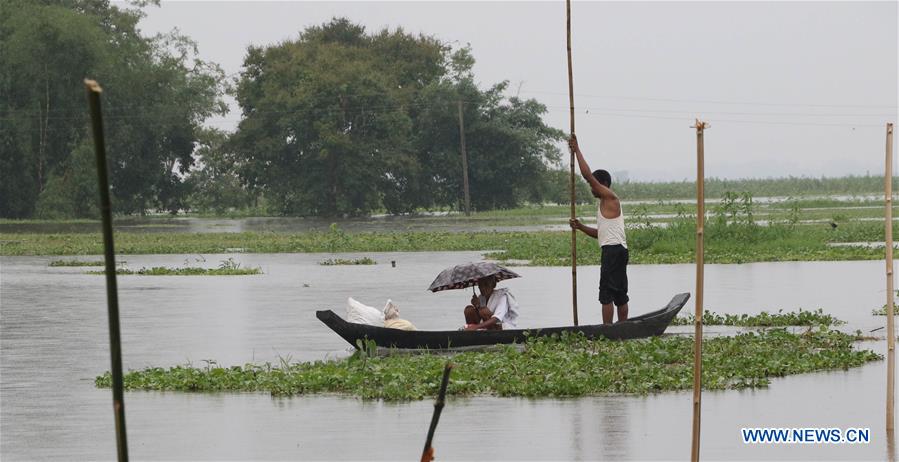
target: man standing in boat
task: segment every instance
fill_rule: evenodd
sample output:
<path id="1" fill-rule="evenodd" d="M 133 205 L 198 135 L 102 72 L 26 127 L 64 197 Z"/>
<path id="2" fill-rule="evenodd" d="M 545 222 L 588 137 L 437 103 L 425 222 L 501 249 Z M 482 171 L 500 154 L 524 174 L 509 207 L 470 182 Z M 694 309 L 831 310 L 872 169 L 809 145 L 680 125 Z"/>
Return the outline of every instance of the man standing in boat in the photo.
<path id="1" fill-rule="evenodd" d="M 465 307 L 464 312 L 466 323 L 463 330 L 478 330 L 482 329 L 497 330 L 515 328 L 518 315 L 518 305 L 508 288 L 496 289 L 497 282 L 495 276 L 488 276 L 478 280 L 478 287 L 481 295 L 472 295 L 471 304 Z"/>
<path id="2" fill-rule="evenodd" d="M 576 218 L 570 219 L 570 226 L 597 240 L 601 248 L 601 261 L 599 291 L 599 301 L 602 305 L 603 324 L 611 324 L 613 320 L 613 303 L 617 308 L 618 322 L 625 321 L 628 317 L 628 282 L 626 270 L 629 258 L 626 240 L 623 214 L 619 198 L 611 189 L 611 177 L 608 171 L 602 170 L 591 171 L 580 150 L 576 138 L 573 134 L 569 141 L 570 149 L 575 153 L 581 174 L 590 186 L 593 196 L 599 199 L 597 214 L 597 227 L 593 228 L 583 224 Z"/>

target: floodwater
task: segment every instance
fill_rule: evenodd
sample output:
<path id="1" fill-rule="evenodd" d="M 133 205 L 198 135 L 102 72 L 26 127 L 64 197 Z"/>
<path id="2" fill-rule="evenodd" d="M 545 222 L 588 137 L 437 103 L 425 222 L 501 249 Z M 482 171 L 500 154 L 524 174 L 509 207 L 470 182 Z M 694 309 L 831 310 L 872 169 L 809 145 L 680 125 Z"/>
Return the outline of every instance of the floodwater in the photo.
<path id="1" fill-rule="evenodd" d="M 450 218 L 433 219 L 434 215 L 404 216 L 384 216 L 359 218 L 275 217 L 230 218 L 175 217 L 123 218 L 115 221 L 115 232 L 156 233 L 219 233 L 264 232 L 295 233 L 317 231 L 328 231 L 333 223 L 344 231 L 357 232 L 422 231 L 525 231 L 542 229 L 541 226 L 528 225 L 520 226 L 496 226 L 493 218 L 477 221 L 461 218 L 457 220 Z M 20 223 L 12 222 L 0 223 L 0 232 L 13 233 L 74 233 L 101 232 L 100 222 L 85 221 L 83 222 L 26 222 Z"/>
<path id="2" fill-rule="evenodd" d="M 431 212 L 412 216 L 375 215 L 370 217 L 352 218 L 280 217 L 218 218 L 158 216 L 145 218 L 125 217 L 115 219 L 115 232 L 164 233 L 184 232 L 193 233 L 276 232 L 292 232 L 327 231 L 334 222 L 343 230 L 354 232 L 419 231 L 512 231 L 569 230 L 567 211 L 557 218 L 563 225 L 545 223 L 521 225 L 515 224 L 496 226 L 496 218 L 486 217 L 479 219 L 465 218 L 457 212 Z M 100 221 L 50 222 L 21 222 L 9 221 L 0 224 L 0 233 L 72 233 L 101 232 Z M 855 196 L 803 196 L 802 199 L 828 199 L 840 201 L 879 200 L 882 196 L 872 195 Z M 757 197 L 752 200 L 760 204 L 772 204 L 790 200 L 786 197 Z M 658 200 L 621 201 L 626 209 L 643 204 L 658 204 Z M 663 200 L 667 204 L 694 204 L 696 199 Z M 675 218 L 676 214 L 655 214 L 648 217 L 652 219 Z M 706 199 L 706 204 L 716 204 L 721 202 L 720 198 Z M 804 223 L 826 223 L 828 220 L 809 220 Z M 871 208 L 882 208 L 877 206 L 849 207 L 844 209 Z M 860 221 L 877 221 L 881 218 L 864 218 Z M 767 225 L 767 221 L 759 220 L 758 224 Z M 545 217 L 540 220 L 554 221 Z M 661 222 L 660 226 L 664 227 L 667 223 Z"/>
<path id="3" fill-rule="evenodd" d="M 265 275 L 230 277 L 160 277 L 124 276 L 119 279 L 125 369 L 216 361 L 223 365 L 332 358 L 346 355 L 350 346 L 315 319 L 314 310 L 328 308 L 343 315 L 347 296 L 380 308 L 389 297 L 400 306 L 401 316 L 423 329 L 451 329 L 463 323 L 461 308 L 471 296 L 466 291 L 426 292 L 430 280 L 445 266 L 482 258 L 475 252 L 424 253 L 175 255 L 125 256 L 129 266 L 214 266 L 230 256 L 247 266 L 261 266 Z M 93 377 L 110 369 L 104 277 L 83 274 L 86 268 L 48 268 L 53 257 L 3 257 L 0 261 L 0 354 L 0 459 L 5 460 L 92 460 L 116 457 L 110 390 L 94 388 Z M 413 460 L 419 457 L 433 408 L 431 400 L 407 403 L 366 402 L 351 397 L 319 396 L 273 398 L 263 393 L 202 394 L 128 391 L 125 396 L 129 450 L 135 460 Z M 434 443 L 438 460 L 686 460 L 690 452 L 692 394 L 682 392 L 640 396 L 605 396 L 577 399 L 451 398 L 443 412 Z M 774 379 L 768 389 L 703 393 L 702 456 L 703 460 L 885 460 L 888 455 L 884 430 L 885 362 L 878 361 L 859 368 Z M 823 309 L 849 322 L 842 329 L 868 332 L 886 324 L 870 312 L 885 302 L 883 261 L 707 265 L 704 306 L 720 313 L 751 313 L 765 310 Z M 520 267 L 521 279 L 505 281 L 522 305 L 521 327 L 571 324 L 570 268 Z M 693 265 L 637 265 L 629 268 L 633 315 L 662 307 L 677 292 L 694 292 Z M 741 427 L 870 427 L 870 444 L 743 445 L 739 436 Z M 597 323 L 600 318 L 596 295 L 598 267 L 579 267 L 580 323 Z M 372 266 L 319 266 L 318 261 L 337 256 L 344 258 L 372 257 L 380 263 Z M 860 344 L 883 354 L 884 340 Z M 690 332 L 693 327 L 675 327 L 669 332 Z"/>

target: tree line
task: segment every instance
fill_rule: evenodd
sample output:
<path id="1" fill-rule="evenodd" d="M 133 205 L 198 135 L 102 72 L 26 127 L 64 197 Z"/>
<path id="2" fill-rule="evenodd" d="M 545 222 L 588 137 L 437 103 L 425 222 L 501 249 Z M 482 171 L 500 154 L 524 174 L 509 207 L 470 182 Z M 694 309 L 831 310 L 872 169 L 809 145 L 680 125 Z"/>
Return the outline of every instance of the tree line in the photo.
<path id="1" fill-rule="evenodd" d="M 560 150 L 566 134 L 543 123 L 546 107 L 537 100 L 505 96 L 508 81 L 485 86 L 476 83 L 471 49 L 453 47 L 432 36 L 410 34 L 400 29 L 371 32 L 343 17 L 302 30 L 296 38 L 245 50 L 242 72 L 229 79 L 217 64 L 199 59 L 195 42 L 176 31 L 149 37 L 140 33 L 141 8 L 114 6 L 107 0 L 4 0 L 0 5 L 0 218 L 62 218 L 95 216 L 97 198 L 94 159 L 82 79 L 90 76 L 103 84 L 104 117 L 114 209 L 119 214 L 241 211 L 250 214 L 305 216 L 363 215 L 381 211 L 396 214 L 432 209 L 462 209 L 463 181 L 461 138 L 464 133 L 472 210 L 484 210 L 569 201 L 569 175 Z M 843 179 L 792 178 L 781 180 L 707 180 L 706 189 L 711 198 L 728 190 L 752 191 L 758 195 L 851 194 L 878 190 L 876 177 L 850 177 Z M 621 197 L 631 199 L 691 198 L 696 185 L 686 181 L 663 183 L 615 183 Z M 225 94 L 237 98 L 241 119 L 233 134 L 203 126 L 208 117 L 226 114 Z M 584 182 L 577 179 L 579 203 L 594 200 Z"/>
<path id="2" fill-rule="evenodd" d="M 544 202 L 568 188 L 559 166 L 562 131 L 547 126 L 541 119 L 547 108 L 537 100 L 504 97 L 508 81 L 482 88 L 475 81 L 471 49 L 453 48 L 433 37 L 386 29 L 372 33 L 343 17 L 304 29 L 298 37 L 275 45 L 247 48 L 240 76 L 229 80 L 218 65 L 199 59 L 194 41 L 176 32 L 149 37 L 140 34 L 141 9 L 112 6 L 108 0 L 6 0 L 0 18 L 0 170 L 0 217 L 88 217 L 96 215 L 96 184 L 82 79 L 89 76 L 104 85 L 104 113 L 114 208 L 117 213 L 250 210 L 273 215 L 362 215 L 378 211 L 406 213 L 421 209 L 462 207 L 463 171 L 460 153 L 460 123 L 464 125 L 472 209 L 512 208 L 526 202 Z M 202 126 L 207 117 L 226 112 L 223 95 L 232 94 L 238 101 L 242 118 L 233 134 Z"/>
<path id="3" fill-rule="evenodd" d="M 0 173 L 0 217 L 60 216 L 77 217 L 95 215 L 97 198 L 93 152 L 89 132 L 83 79 L 89 75 L 104 84 L 106 91 L 103 98 L 112 190 L 117 213 L 139 213 L 150 209 L 177 210 L 184 206 L 186 190 L 185 177 L 195 163 L 194 152 L 205 119 L 214 114 L 224 114 L 224 74 L 218 65 L 198 59 L 194 42 L 181 34 L 171 33 L 148 38 L 140 35 L 137 25 L 142 15 L 139 10 L 117 8 L 105 0 L 3 0 L 0 15 Z"/>

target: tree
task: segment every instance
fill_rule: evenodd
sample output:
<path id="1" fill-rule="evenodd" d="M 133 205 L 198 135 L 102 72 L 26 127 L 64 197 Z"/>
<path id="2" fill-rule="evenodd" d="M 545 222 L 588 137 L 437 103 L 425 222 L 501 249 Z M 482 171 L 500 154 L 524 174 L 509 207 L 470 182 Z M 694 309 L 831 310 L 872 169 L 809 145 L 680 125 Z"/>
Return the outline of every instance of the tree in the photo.
<path id="1" fill-rule="evenodd" d="M 47 2 L 22 0 L 6 0 L 0 18 L 0 95 L 3 107 L 0 137 L 2 176 L 0 216 L 29 217 L 53 180 L 56 193 L 64 189 L 58 183 L 74 163 L 68 158 L 89 138 L 83 80 L 87 75 L 100 81 L 104 88 L 104 116 L 114 207 L 118 212 L 141 213 L 150 208 L 180 209 L 184 194 L 183 175 L 192 164 L 192 154 L 200 124 L 207 116 L 225 111 L 222 101 L 224 75 L 218 66 L 197 59 L 195 44 L 175 32 L 151 38 L 142 37 L 136 26 L 143 14 L 138 10 L 114 7 L 104 0 Z M 59 203 L 54 198 L 46 198 L 44 204 Z"/>
<path id="2" fill-rule="evenodd" d="M 382 207 L 391 213 L 407 213 L 423 207 L 456 205 L 463 192 L 456 102 L 463 100 L 471 159 L 473 202 L 478 208 L 508 207 L 539 196 L 535 179 L 559 159 L 555 144 L 564 134 L 543 124 L 541 117 L 546 108 L 533 100 L 504 99 L 505 82 L 481 92 L 473 82 L 473 59 L 468 48 L 454 51 L 434 38 L 386 30 L 370 35 L 363 28 L 345 19 L 334 19 L 330 23 L 306 29 L 297 40 L 248 51 L 236 94 L 244 116 L 228 148 L 240 158 L 239 174 L 249 189 L 262 191 L 276 213 L 307 215 L 361 215 Z"/>
<path id="3" fill-rule="evenodd" d="M 207 129 L 200 134 L 199 146 L 195 153 L 196 165 L 196 170 L 192 172 L 189 178 L 191 193 L 189 201 L 190 210 L 209 211 L 221 214 L 233 209 L 238 210 L 249 207 L 252 203 L 251 196 L 241 183 L 237 173 L 237 166 L 233 154 L 225 149 L 228 138 L 227 134 L 221 131 L 213 129 Z"/>
<path id="4" fill-rule="evenodd" d="M 391 196 L 402 195 L 409 176 L 418 172 L 411 152 L 412 126 L 408 106 L 420 88 L 436 78 L 442 70 L 443 46 L 431 38 L 410 36 L 400 30 L 367 36 L 363 28 L 343 19 L 336 19 L 326 25 L 309 28 L 296 40 L 263 49 L 251 48 L 245 61 L 245 70 L 237 87 L 237 99 L 245 115 L 232 139 L 232 148 L 241 159 L 241 175 L 249 187 L 261 189 L 277 213 L 311 215 L 365 214 L 381 206 L 383 193 Z"/>
<path id="5" fill-rule="evenodd" d="M 61 164 L 55 168 L 37 202 L 36 207 L 36 216 L 40 218 L 52 219 L 67 218 L 99 218 L 96 166 L 94 148 L 90 140 L 86 140 L 77 147 L 70 154 Z"/>
<path id="6" fill-rule="evenodd" d="M 526 202 L 543 202 L 544 180 L 547 170 L 559 164 L 560 154 L 555 144 L 566 137 L 562 131 L 546 126 L 542 119 L 547 107 L 532 99 L 503 98 L 509 82 L 501 82 L 484 91 L 477 88 L 471 71 L 474 61 L 468 49 L 464 48 L 450 55 L 448 62 L 449 71 L 446 78 L 423 93 L 423 99 L 430 101 L 428 108 L 419 118 L 419 156 L 431 183 L 426 186 L 440 204 L 455 205 L 460 203 L 463 187 L 457 103 L 462 101 L 468 158 L 472 208 L 479 210 L 514 207 Z"/>

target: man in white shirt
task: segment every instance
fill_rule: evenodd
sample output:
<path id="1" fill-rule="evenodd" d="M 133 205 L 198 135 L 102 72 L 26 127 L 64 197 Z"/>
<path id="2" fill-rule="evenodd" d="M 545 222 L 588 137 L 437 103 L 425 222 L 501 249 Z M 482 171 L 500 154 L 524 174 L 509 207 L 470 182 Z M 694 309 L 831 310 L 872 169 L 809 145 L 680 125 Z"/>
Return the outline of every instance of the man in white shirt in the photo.
<path id="1" fill-rule="evenodd" d="M 605 170 L 591 171 L 580 150 L 576 138 L 573 134 L 569 141 L 570 149 L 575 153 L 581 174 L 590 185 L 592 194 L 599 200 L 596 228 L 584 225 L 576 217 L 570 220 L 571 227 L 580 231 L 597 240 L 601 250 L 601 259 L 599 293 L 599 300 L 602 306 L 603 324 L 611 324 L 613 319 L 613 303 L 617 308 L 618 322 L 628 320 L 628 281 L 626 269 L 629 262 L 629 253 L 627 247 L 623 214 L 619 198 L 611 189 L 611 175 Z"/>
<path id="2" fill-rule="evenodd" d="M 478 285 L 481 295 L 472 295 L 471 305 L 466 306 L 464 311 L 466 323 L 465 330 L 478 330 L 482 329 L 497 330 L 515 328 L 518 315 L 517 310 L 517 304 L 508 289 L 496 289 L 496 279 L 492 275 L 478 280 Z"/>

